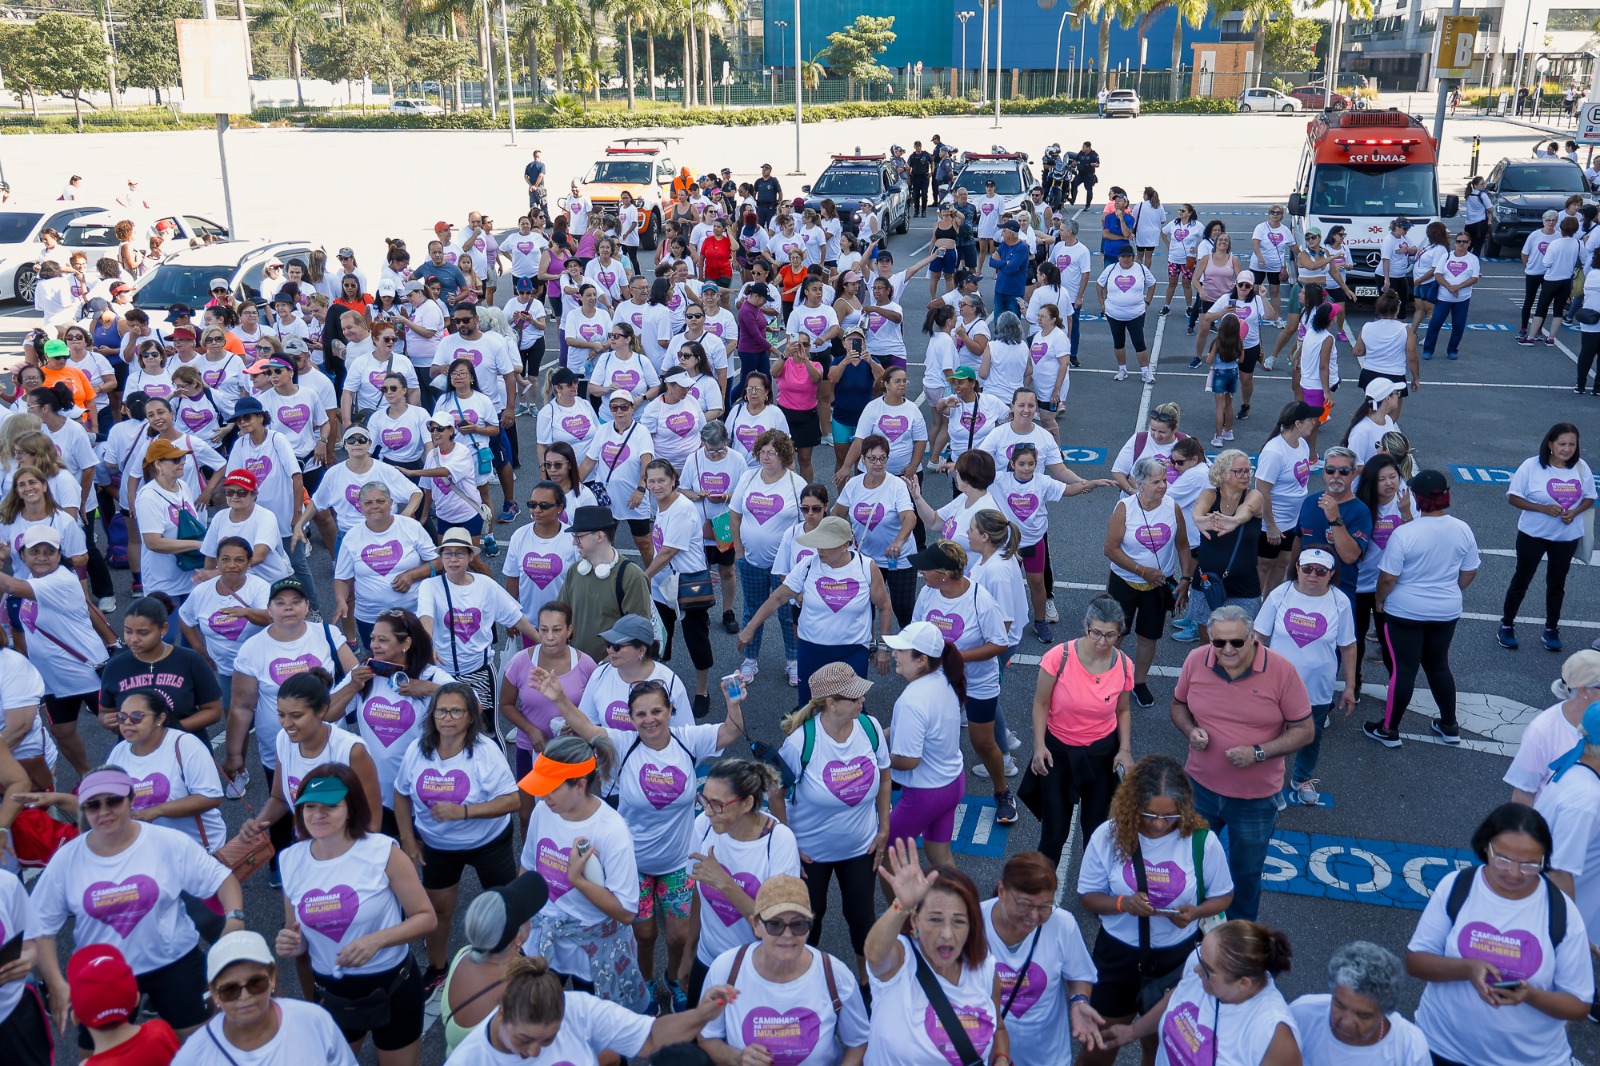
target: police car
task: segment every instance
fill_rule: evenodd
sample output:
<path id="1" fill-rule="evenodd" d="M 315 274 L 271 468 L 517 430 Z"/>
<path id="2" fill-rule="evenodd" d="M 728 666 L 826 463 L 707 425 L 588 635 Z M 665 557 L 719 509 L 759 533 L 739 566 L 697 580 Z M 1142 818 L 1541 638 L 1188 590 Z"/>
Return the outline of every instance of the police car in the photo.
<path id="1" fill-rule="evenodd" d="M 1017 209 L 1028 200 L 1031 190 L 1038 184 L 1025 153 L 1008 152 L 996 145 L 995 150 L 987 153 L 964 152 L 962 156 L 962 164 L 956 175 L 950 192 L 944 196 L 942 202 L 952 202 L 954 190 L 965 188 L 971 200 L 985 195 L 987 181 L 994 181 L 996 194 L 1002 198 L 1005 210 Z"/>
<path id="2" fill-rule="evenodd" d="M 894 164 L 885 154 L 833 155 L 829 164 L 813 184 L 802 186 L 806 207 L 816 209 L 823 199 L 831 199 L 837 208 L 843 225 L 852 232 L 859 231 L 861 215 L 867 211 L 877 212 L 880 233 L 906 233 L 909 225 L 909 187 L 905 176 L 896 172 Z"/>

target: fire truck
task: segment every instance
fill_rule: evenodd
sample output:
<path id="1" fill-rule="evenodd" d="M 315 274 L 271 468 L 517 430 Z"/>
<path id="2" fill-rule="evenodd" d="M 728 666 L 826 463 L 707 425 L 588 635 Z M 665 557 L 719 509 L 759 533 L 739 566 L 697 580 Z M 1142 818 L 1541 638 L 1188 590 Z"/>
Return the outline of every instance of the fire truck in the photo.
<path id="1" fill-rule="evenodd" d="M 671 199 L 671 187 L 676 171 L 673 161 L 665 155 L 665 149 L 679 138 L 655 137 L 625 138 L 605 149 L 603 158 L 594 163 L 580 184 L 581 193 L 588 198 L 596 212 L 616 212 L 621 192 L 628 191 L 640 213 L 640 247 L 645 250 L 655 249 L 663 220 L 662 203 Z M 562 197 L 557 203 L 564 208 L 566 197 Z"/>
<path id="2" fill-rule="evenodd" d="M 1288 212 L 1302 248 L 1305 228 L 1318 227 L 1326 237 L 1332 226 L 1344 226 L 1348 262 L 1343 272 L 1357 297 L 1376 298 L 1381 286 L 1380 249 L 1394 219 L 1404 217 L 1420 228 L 1436 219 L 1455 217 L 1460 203 L 1456 195 L 1438 195 L 1438 143 L 1417 118 L 1395 109 L 1380 111 L 1325 111 L 1310 120 Z"/>

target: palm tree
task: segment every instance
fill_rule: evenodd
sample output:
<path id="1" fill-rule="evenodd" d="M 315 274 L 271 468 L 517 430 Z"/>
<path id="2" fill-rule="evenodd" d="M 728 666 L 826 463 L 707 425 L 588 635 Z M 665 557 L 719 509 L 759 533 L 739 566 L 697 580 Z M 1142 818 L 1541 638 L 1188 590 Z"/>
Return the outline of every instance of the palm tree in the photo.
<path id="1" fill-rule="evenodd" d="M 823 79 L 826 75 L 827 68 L 819 59 L 821 52 L 814 53 L 811 59 L 802 63 L 799 72 L 800 89 L 812 91 L 814 93 L 819 90 Z"/>
<path id="2" fill-rule="evenodd" d="M 260 27 L 273 30 L 281 37 L 287 37 L 291 75 L 296 82 L 298 106 L 304 107 L 301 46 L 303 42 L 315 40 L 326 27 L 327 13 L 321 0 L 263 0 L 256 8 L 257 23 Z"/>
<path id="3" fill-rule="evenodd" d="M 1125 29 L 1132 27 L 1145 13 L 1144 0 L 1084 0 L 1079 9 L 1080 13 L 1086 17 L 1098 22 L 1098 55 L 1099 89 L 1107 86 L 1111 24 L 1114 18 Z"/>
<path id="4" fill-rule="evenodd" d="M 1269 22 L 1280 17 L 1293 16 L 1292 0 L 1242 0 L 1237 9 L 1242 13 L 1241 30 L 1254 30 L 1253 53 L 1255 58 L 1252 85 L 1257 87 L 1261 85 L 1265 62 L 1265 32 Z"/>
<path id="5" fill-rule="evenodd" d="M 604 79 L 604 71 L 600 64 L 581 52 L 573 52 L 567 71 L 573 87 L 579 95 L 592 92 L 598 100 L 599 87 Z M 587 109 L 587 97 L 583 96 L 585 112 Z"/>
<path id="6" fill-rule="evenodd" d="M 1155 17 L 1165 10 L 1174 10 L 1175 20 L 1171 59 L 1172 75 L 1168 99 L 1177 100 L 1183 95 L 1180 74 L 1183 62 L 1182 32 L 1185 21 L 1193 28 L 1199 28 L 1206 20 L 1210 12 L 1210 0 L 1158 0 L 1140 20 L 1138 33 L 1141 39 L 1146 36 Z"/>
<path id="7" fill-rule="evenodd" d="M 658 7 L 656 0 L 617 0 L 611 12 L 618 24 L 623 41 L 626 68 L 627 106 L 631 111 L 636 105 L 636 83 L 633 33 L 636 28 L 648 29 Z M 654 64 L 652 59 L 650 72 L 652 83 L 654 79 Z"/>

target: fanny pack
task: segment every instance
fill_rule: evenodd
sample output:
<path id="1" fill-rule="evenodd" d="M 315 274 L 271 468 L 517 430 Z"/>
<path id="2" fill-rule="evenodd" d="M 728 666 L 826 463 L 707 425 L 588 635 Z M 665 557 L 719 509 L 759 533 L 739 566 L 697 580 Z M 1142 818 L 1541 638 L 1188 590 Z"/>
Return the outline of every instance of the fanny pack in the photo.
<path id="1" fill-rule="evenodd" d="M 319 981 L 314 983 L 320 1004 L 332 1017 L 338 1027 L 347 1032 L 366 1032 L 383 1028 L 391 1022 L 391 1001 L 411 974 L 414 963 L 409 955 L 398 969 L 388 987 L 374 989 L 359 997 L 345 997 L 330 991 Z"/>

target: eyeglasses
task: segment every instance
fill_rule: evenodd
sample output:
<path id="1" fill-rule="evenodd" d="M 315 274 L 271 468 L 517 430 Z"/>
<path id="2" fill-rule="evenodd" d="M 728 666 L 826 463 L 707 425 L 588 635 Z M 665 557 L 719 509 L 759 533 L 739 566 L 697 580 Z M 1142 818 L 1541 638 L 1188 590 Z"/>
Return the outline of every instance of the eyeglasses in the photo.
<path id="1" fill-rule="evenodd" d="M 251 996 L 259 996 L 268 992 L 271 982 L 269 975 L 257 975 L 244 982 L 219 985 L 213 990 L 213 997 L 220 1002 L 229 1003 L 237 1001 L 241 995 L 247 993 Z"/>
<path id="2" fill-rule="evenodd" d="M 452 317 L 451 322 L 454 325 L 469 325 L 474 320 L 469 317 L 464 317 L 460 318 Z"/>
<path id="3" fill-rule="evenodd" d="M 729 807 L 741 801 L 740 799 L 721 801 L 710 798 L 702 791 L 699 796 L 700 804 L 710 813 L 720 814 Z"/>
<path id="4" fill-rule="evenodd" d="M 1146 821 L 1171 824 L 1176 823 L 1181 820 L 1182 814 L 1159 814 L 1148 811 L 1142 811 L 1139 816 Z"/>
<path id="5" fill-rule="evenodd" d="M 608 339 L 613 340 L 625 340 L 630 339 L 627 335 L 620 333 L 614 332 L 608 334 Z"/>
<path id="6" fill-rule="evenodd" d="M 137 725 L 142 723 L 150 715 L 146 712 L 140 711 L 127 712 L 119 711 L 116 714 L 116 719 L 119 724 L 130 724 Z"/>
<path id="7" fill-rule="evenodd" d="M 876 464 L 885 463 L 889 460 L 887 455 L 869 455 L 863 457 L 865 462 Z"/>
<path id="8" fill-rule="evenodd" d="M 806 505 L 802 504 L 800 510 L 802 514 L 820 514 L 825 511 L 825 507 L 818 505 Z"/>
<path id="9" fill-rule="evenodd" d="M 1237 649 L 1241 648 L 1247 643 L 1249 638 L 1214 638 L 1210 641 L 1213 647 L 1220 650 L 1226 647 L 1231 647 Z"/>
<path id="10" fill-rule="evenodd" d="M 98 797 L 81 803 L 82 810 L 91 814 L 103 809 L 113 809 L 129 801 L 130 796 L 112 796 L 108 797 Z"/>
<path id="11" fill-rule="evenodd" d="M 1324 475 L 1343 476 L 1348 476 L 1354 473 L 1354 467 L 1324 467 Z"/>
<path id="12" fill-rule="evenodd" d="M 564 469 L 567 465 L 565 460 L 549 460 L 540 465 L 545 471 Z"/>
<path id="13" fill-rule="evenodd" d="M 1517 872 L 1526 876 L 1536 876 L 1542 873 L 1544 869 L 1544 862 L 1518 862 L 1508 857 L 1497 854 L 1491 844 L 1486 850 L 1491 864 L 1496 869 L 1505 873 Z"/>
<path id="14" fill-rule="evenodd" d="M 467 708 L 463 707 L 448 707 L 438 706 L 433 709 L 432 713 L 435 718 L 448 718 L 453 719 L 463 717 L 469 713 Z"/>
<path id="15" fill-rule="evenodd" d="M 795 918 L 787 922 L 777 919 L 763 919 L 762 924 L 767 934 L 773 937 L 780 937 L 786 931 L 798 938 L 806 937 L 810 932 L 814 923 L 813 919 L 807 918 Z"/>
<path id="16" fill-rule="evenodd" d="M 1216 980 L 1213 972 L 1207 964 L 1201 954 L 1197 954 L 1198 965 L 1202 976 L 1208 982 Z"/>

